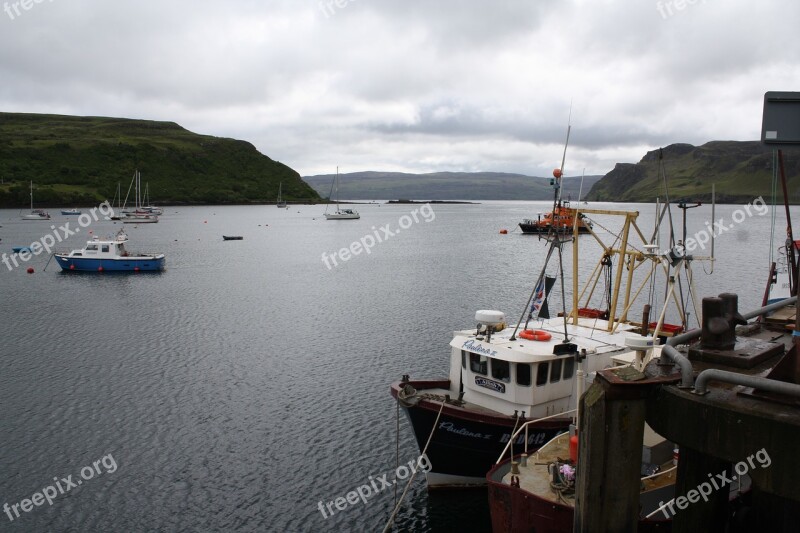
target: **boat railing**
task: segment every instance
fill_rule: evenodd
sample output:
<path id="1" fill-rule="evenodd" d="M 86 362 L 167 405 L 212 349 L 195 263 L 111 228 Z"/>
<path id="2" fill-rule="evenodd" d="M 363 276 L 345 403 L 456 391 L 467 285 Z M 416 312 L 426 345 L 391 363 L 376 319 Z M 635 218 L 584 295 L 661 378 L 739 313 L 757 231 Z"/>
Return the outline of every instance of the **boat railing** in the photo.
<path id="1" fill-rule="evenodd" d="M 514 432 L 497 460 L 495 464 L 499 464 L 514 441 L 518 437 L 521 432 L 525 431 L 524 448 L 524 453 L 528 454 L 528 429 L 530 425 L 549 419 L 558 418 L 571 413 L 577 412 L 577 409 L 572 409 L 567 411 L 544 417 L 528 421 L 523 424 Z"/>

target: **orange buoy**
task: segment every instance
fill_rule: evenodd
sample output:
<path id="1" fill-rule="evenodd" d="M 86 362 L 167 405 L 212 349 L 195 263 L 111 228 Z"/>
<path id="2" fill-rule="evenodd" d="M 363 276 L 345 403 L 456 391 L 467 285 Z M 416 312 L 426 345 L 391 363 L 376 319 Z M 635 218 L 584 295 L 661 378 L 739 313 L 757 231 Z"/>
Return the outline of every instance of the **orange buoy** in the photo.
<path id="1" fill-rule="evenodd" d="M 546 341 L 551 339 L 551 334 L 545 331 L 541 330 L 524 330 L 519 333 L 519 337 L 524 339 L 538 341 Z"/>
<path id="2" fill-rule="evenodd" d="M 30 274 L 34 273 L 35 271 L 33 267 L 28 267 L 27 269 L 27 273 Z"/>
<path id="3" fill-rule="evenodd" d="M 504 235 L 508 233 L 508 230 L 506 229 L 501 229 L 499 233 Z"/>
<path id="4" fill-rule="evenodd" d="M 560 168 L 557 168 L 553 170 L 553 176 L 556 178 L 561 178 L 562 174 L 562 172 Z"/>

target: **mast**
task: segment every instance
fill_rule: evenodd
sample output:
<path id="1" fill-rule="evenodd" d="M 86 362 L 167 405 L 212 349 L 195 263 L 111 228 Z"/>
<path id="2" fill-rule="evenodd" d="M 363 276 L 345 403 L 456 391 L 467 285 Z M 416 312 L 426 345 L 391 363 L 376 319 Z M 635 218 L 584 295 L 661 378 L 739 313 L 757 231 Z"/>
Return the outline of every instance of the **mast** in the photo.
<path id="1" fill-rule="evenodd" d="M 30 183 L 30 208 L 32 212 L 33 210 L 33 195 L 32 193 L 33 189 L 32 180 Z"/>

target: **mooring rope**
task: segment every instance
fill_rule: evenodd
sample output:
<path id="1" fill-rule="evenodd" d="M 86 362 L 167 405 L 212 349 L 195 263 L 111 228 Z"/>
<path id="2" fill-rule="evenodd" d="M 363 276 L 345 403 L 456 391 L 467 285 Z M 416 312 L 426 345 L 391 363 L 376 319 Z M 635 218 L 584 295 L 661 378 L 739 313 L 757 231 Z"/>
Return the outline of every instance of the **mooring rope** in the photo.
<path id="1" fill-rule="evenodd" d="M 406 494 L 417 474 L 420 469 L 416 469 L 412 474 L 403 491 L 400 498 L 395 507 L 383 531 L 385 533 L 391 530 L 392 525 L 401 505 Z M 433 435 L 437 427 L 439 419 L 445 403 L 441 402 L 440 408 L 425 446 L 422 451 L 421 456 L 425 456 Z"/>

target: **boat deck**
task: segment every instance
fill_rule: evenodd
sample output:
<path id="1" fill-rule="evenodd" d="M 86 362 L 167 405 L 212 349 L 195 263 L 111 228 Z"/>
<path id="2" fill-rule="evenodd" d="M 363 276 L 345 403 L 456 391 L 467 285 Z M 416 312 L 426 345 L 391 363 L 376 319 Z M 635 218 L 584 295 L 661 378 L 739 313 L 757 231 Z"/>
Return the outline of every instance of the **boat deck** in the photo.
<path id="1" fill-rule="evenodd" d="M 569 451 L 569 433 L 562 433 L 529 457 L 526 466 L 519 465 L 520 474 L 518 475 L 521 489 L 551 503 L 564 505 L 575 508 L 574 493 L 566 495 L 551 487 L 551 477 L 548 471 L 548 465 L 558 460 L 568 460 L 570 456 Z M 672 468 L 672 463 L 661 464 L 661 474 L 651 478 L 643 480 L 642 491 L 645 492 L 674 484 L 677 470 Z M 645 442 L 653 435 L 657 436 L 650 427 L 645 427 Z M 511 473 L 506 473 L 501 480 L 503 484 L 510 485 Z"/>

